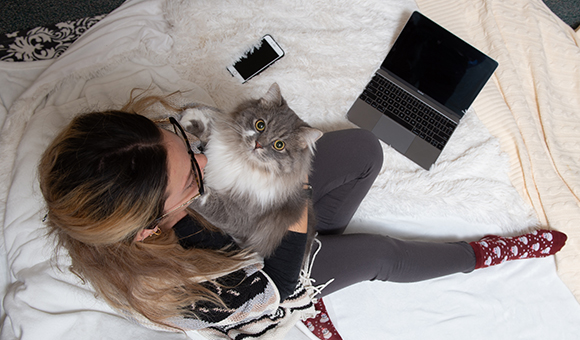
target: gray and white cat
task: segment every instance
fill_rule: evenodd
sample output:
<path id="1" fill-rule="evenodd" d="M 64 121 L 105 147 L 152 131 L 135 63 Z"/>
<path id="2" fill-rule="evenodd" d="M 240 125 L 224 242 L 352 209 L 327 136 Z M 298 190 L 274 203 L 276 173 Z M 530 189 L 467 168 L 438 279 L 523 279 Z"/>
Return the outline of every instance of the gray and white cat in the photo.
<path id="1" fill-rule="evenodd" d="M 225 114 L 214 108 L 201 106 L 184 110 L 181 120 L 185 128 L 204 142 L 208 140 L 204 151 L 209 161 L 204 171 L 204 183 L 208 192 L 190 206 L 211 223 L 233 237 L 240 246 L 254 250 L 263 257 L 268 257 L 277 247 L 291 225 L 299 220 L 308 196 L 303 188 L 310 172 L 315 142 L 322 136 L 322 132 L 309 126 L 291 110 L 282 96 L 278 85 L 274 83 L 261 99 L 245 101 L 233 112 Z M 311 207 L 309 207 L 309 226 L 314 220 Z"/>

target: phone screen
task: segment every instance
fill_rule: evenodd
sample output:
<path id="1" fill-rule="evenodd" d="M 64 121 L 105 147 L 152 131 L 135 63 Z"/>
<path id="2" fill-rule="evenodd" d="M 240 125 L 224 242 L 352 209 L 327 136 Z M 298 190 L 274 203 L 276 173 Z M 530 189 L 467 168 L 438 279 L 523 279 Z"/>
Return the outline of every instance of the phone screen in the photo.
<path id="1" fill-rule="evenodd" d="M 260 47 L 255 49 L 242 58 L 237 62 L 233 65 L 240 75 L 246 80 L 266 67 L 281 56 L 270 46 L 270 44 L 263 39 Z"/>

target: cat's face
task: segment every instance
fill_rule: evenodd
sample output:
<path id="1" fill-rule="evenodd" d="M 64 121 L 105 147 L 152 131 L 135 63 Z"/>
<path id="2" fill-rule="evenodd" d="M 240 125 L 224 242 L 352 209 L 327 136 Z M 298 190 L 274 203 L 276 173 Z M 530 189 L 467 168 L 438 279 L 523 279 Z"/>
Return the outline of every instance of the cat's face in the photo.
<path id="1" fill-rule="evenodd" d="M 302 172 L 305 161 L 309 167 L 315 142 L 323 134 L 318 130 L 310 127 L 291 110 L 281 95 L 278 85 L 274 84 L 263 98 L 246 103 L 235 112 L 232 117 L 238 127 L 238 137 L 239 151 L 242 157 L 246 157 L 250 165 L 263 168 L 265 170 L 276 173 Z"/>

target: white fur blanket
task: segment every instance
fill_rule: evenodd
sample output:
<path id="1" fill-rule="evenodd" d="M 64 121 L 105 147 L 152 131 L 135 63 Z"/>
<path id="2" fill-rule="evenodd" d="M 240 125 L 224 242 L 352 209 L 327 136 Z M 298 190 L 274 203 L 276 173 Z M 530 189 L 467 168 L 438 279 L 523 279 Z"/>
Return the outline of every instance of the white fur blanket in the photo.
<path id="1" fill-rule="evenodd" d="M 339 1 L 253 2 L 253 6 L 215 6 L 215 1 L 197 1 L 195 6 L 187 6 L 188 1 L 171 1 L 166 3 L 165 10 L 174 42 L 170 60 L 187 78 L 208 91 L 219 107 L 228 110 L 248 96 L 260 97 L 274 81 L 278 82 L 291 107 L 304 119 L 314 126 L 326 130 L 353 127 L 345 118 L 345 113 L 378 67 L 414 7 L 411 3 L 391 1 L 389 6 L 373 1 Z M 380 218 L 384 216 L 429 217 L 462 216 L 468 221 L 496 224 L 506 231 L 521 230 L 534 222 L 530 209 L 517 194 L 507 176 L 508 158 L 501 153 L 498 141 L 494 140 L 472 111 L 465 118 L 435 166 L 428 173 L 385 145 L 385 166 L 374 188 L 358 213 L 359 218 Z M 271 34 L 286 51 L 286 55 L 261 75 L 244 85 L 239 84 L 224 70 L 237 56 L 265 34 Z"/>
<path id="2" fill-rule="evenodd" d="M 291 106 L 309 123 L 326 131 L 353 126 L 345 118 L 346 111 L 379 65 L 416 3 L 410 0 L 294 1 L 131 0 L 92 28 L 59 59 L 49 66 L 10 107 L 0 136 L 2 244 L 6 269 L 2 339 L 51 339 L 139 337 L 145 339 L 185 339 L 186 335 L 154 331 L 129 323 L 92 295 L 94 291 L 65 269 L 69 261 L 65 256 L 56 259 L 63 271 L 51 266 L 52 243 L 44 237 L 41 219 L 44 214 L 35 168 L 42 150 L 60 128 L 77 112 L 121 107 L 134 87 L 149 88 L 166 93 L 181 89 L 193 100 L 203 101 L 228 110 L 243 98 L 260 96 L 276 81 Z M 408 285 L 362 283 L 325 298 L 337 327 L 345 339 L 396 337 L 400 339 L 439 338 L 553 338 L 555 328 L 562 339 L 578 333 L 580 307 L 556 275 L 553 258 L 506 264 L 502 267 Z M 385 166 L 349 228 L 353 231 L 366 230 L 410 238 L 449 239 L 474 239 L 486 233 L 510 233 L 538 223 L 531 209 L 512 186 L 508 176 L 509 158 L 478 118 L 479 112 L 469 111 L 432 171 L 426 172 L 384 144 Z M 287 55 L 257 77 L 242 85 L 232 78 L 224 67 L 267 32 L 282 45 Z M 289 339 L 305 338 L 298 330 L 288 335 Z M 483 323 L 485 332 L 472 332 Z M 502 318 L 496 318 L 498 308 L 503 311 Z M 553 326 L 547 329 L 541 325 L 547 322 Z"/>

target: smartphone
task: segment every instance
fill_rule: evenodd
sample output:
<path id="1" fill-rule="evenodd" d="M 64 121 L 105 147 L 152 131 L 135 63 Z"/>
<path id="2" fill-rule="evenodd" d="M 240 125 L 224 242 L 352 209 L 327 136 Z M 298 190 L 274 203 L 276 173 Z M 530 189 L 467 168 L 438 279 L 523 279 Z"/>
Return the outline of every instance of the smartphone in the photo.
<path id="1" fill-rule="evenodd" d="M 247 51 L 233 64 L 227 67 L 228 70 L 235 78 L 244 83 L 258 74 L 279 59 L 284 56 L 284 52 L 282 49 L 270 35 L 265 35 L 258 44 L 255 45 Z"/>

